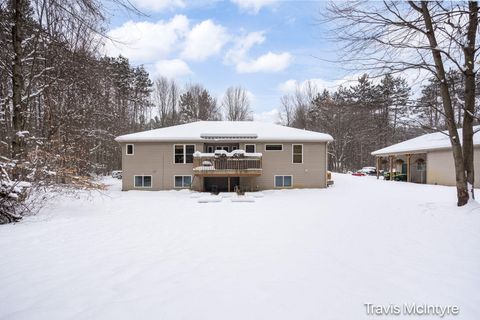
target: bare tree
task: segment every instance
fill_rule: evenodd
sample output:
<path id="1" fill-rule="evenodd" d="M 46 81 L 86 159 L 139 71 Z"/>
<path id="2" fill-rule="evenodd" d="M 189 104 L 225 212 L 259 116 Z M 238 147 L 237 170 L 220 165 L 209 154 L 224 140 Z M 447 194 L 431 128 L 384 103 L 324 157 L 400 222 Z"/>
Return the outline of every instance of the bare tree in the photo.
<path id="1" fill-rule="evenodd" d="M 298 128 L 305 129 L 317 129 L 311 127 L 311 122 L 309 118 L 309 114 L 313 105 L 314 100 L 318 94 L 318 88 L 312 81 L 308 81 L 300 85 L 297 85 L 294 92 L 281 98 L 282 107 L 279 115 L 281 120 L 287 125 Z"/>
<path id="2" fill-rule="evenodd" d="M 25 211 L 24 200 L 32 195 L 38 186 L 54 185 L 92 187 L 91 173 L 104 173 L 120 166 L 119 145 L 112 139 L 118 135 L 146 128 L 150 104 L 151 84 L 147 72 L 142 66 L 132 67 L 126 58 L 101 58 L 100 47 L 104 34 L 105 13 L 102 2 L 98 0 L 69 0 L 61 1 L 39 0 L 9 0 L 0 2 L 0 95 L 0 185 L 0 198 L 10 197 L 9 201 L 0 201 L 0 222 L 12 222 L 9 212 L 20 218 Z M 29 190 L 20 196 L 16 192 L 16 188 L 21 186 Z M 128 0 L 113 0 L 116 4 L 128 6 Z"/>
<path id="3" fill-rule="evenodd" d="M 23 139 L 26 126 L 26 106 L 25 101 L 22 100 L 22 94 L 24 91 L 23 60 L 24 58 L 22 45 L 25 35 L 26 13 L 28 10 L 28 4 L 26 1 L 18 0 L 11 3 L 12 25 L 11 29 L 13 52 L 13 58 L 11 70 L 12 88 L 12 101 L 13 107 L 12 118 L 13 126 L 12 149 L 13 157 L 23 160 L 25 159 L 25 144 Z"/>
<path id="4" fill-rule="evenodd" d="M 331 2 L 328 7 L 328 21 L 336 24 L 332 29 L 336 39 L 343 43 L 341 64 L 353 70 L 369 70 L 379 74 L 403 72 L 407 70 L 414 70 L 433 75 L 438 80 L 443 110 L 454 157 L 458 205 L 463 207 L 469 200 L 469 188 L 473 197 L 474 174 L 473 163 L 473 132 L 476 70 L 475 63 L 478 57 L 478 45 L 476 41 L 478 30 L 478 5 L 476 1 L 466 2 L 442 2 L 412 1 L 406 2 L 386 1 L 379 3 L 359 1 L 340 3 Z M 464 84 L 465 96 L 464 100 L 463 137 L 459 137 L 456 125 L 452 89 L 447 77 L 447 67 L 455 68 L 465 76 Z"/>
<path id="5" fill-rule="evenodd" d="M 165 77 L 161 77 L 156 79 L 154 83 L 154 88 L 152 96 L 153 102 L 158 111 L 159 119 L 159 126 L 164 127 L 170 125 L 176 124 L 176 111 L 179 98 L 179 90 L 178 86 L 174 80 L 170 80 Z"/>
<path id="6" fill-rule="evenodd" d="M 250 108 L 250 103 L 247 92 L 244 88 L 239 86 L 237 87 L 229 87 L 226 91 L 223 98 L 222 103 L 226 120 L 231 121 L 240 121 L 253 120 L 252 116 L 252 112 Z"/>
<path id="7" fill-rule="evenodd" d="M 293 103 L 293 98 L 289 95 L 283 95 L 280 100 L 281 108 L 278 114 L 280 121 L 281 124 L 287 126 L 291 126 L 293 125 L 293 121 L 294 115 L 293 115 L 295 107 Z"/>

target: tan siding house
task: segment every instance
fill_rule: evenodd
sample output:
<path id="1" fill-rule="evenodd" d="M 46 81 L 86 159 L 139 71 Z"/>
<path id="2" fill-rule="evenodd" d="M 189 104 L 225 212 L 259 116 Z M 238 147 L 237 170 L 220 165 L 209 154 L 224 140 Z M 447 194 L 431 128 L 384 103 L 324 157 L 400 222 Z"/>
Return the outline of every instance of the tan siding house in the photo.
<path id="1" fill-rule="evenodd" d="M 455 186 L 455 180 L 454 160 L 448 135 L 444 132 L 439 132 L 428 134 L 393 145 L 373 152 L 372 155 L 376 156 L 378 169 L 384 168 L 388 171 L 403 173 L 407 175 L 407 181 L 411 182 Z M 474 159 L 475 181 L 475 187 L 480 187 L 480 126 L 474 127 Z M 459 136 L 462 136 L 462 130 L 459 128 Z"/>
<path id="2" fill-rule="evenodd" d="M 123 190 L 164 190 L 190 188 L 200 191 L 233 191 L 237 188 L 248 191 L 281 188 L 324 188 L 327 184 L 327 143 L 333 140 L 329 135 L 272 124 L 249 121 L 239 122 L 215 121 L 200 121 L 188 124 L 158 129 L 121 136 L 115 139 L 122 145 L 122 178 Z"/>

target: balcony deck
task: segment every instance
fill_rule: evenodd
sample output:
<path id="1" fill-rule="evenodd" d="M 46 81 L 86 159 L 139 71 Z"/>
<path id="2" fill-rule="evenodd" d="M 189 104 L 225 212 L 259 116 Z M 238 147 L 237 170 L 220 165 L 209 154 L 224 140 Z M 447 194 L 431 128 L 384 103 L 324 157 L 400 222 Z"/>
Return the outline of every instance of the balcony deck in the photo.
<path id="1" fill-rule="evenodd" d="M 260 154 L 237 153 L 229 154 L 224 153 L 216 154 L 205 154 L 197 153 L 194 157 L 194 167 L 193 171 L 195 175 L 208 177 L 223 176 L 258 176 L 262 174 L 262 155 Z"/>

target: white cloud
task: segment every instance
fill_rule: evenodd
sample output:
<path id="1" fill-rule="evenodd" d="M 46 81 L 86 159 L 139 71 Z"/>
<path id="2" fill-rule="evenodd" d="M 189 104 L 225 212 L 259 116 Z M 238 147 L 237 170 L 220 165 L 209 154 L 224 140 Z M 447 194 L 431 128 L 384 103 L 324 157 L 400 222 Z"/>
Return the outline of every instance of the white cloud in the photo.
<path id="1" fill-rule="evenodd" d="M 251 48 L 255 45 L 262 44 L 265 40 L 264 31 L 259 31 L 255 32 L 252 32 L 243 37 L 236 38 L 235 45 L 226 53 L 224 61 L 226 63 L 237 64 L 244 60 L 248 53 Z"/>
<path id="2" fill-rule="evenodd" d="M 108 32 L 109 37 L 115 40 L 115 42 L 109 41 L 106 42 L 106 54 L 112 56 L 122 55 L 137 62 L 147 62 L 154 59 L 163 58 L 178 48 L 180 42 L 188 32 L 189 28 L 189 22 L 187 17 L 182 15 L 177 15 L 168 21 L 161 20 L 156 23 L 146 22 L 138 22 L 128 21 L 121 26 Z"/>
<path id="3" fill-rule="evenodd" d="M 259 31 L 255 32 L 252 32 L 242 37 L 238 37 L 235 41 L 235 45 L 226 53 L 224 60 L 225 64 L 234 64 L 237 72 L 242 73 L 265 72 L 275 72 L 283 70 L 288 67 L 293 59 L 292 55 L 288 52 L 278 53 L 268 52 L 255 59 L 249 58 L 248 54 L 251 48 L 255 45 L 262 44 L 266 39 L 263 31 Z"/>
<path id="4" fill-rule="evenodd" d="M 271 6 L 277 2 L 277 0 L 231 0 L 231 2 L 237 5 L 240 9 L 248 12 L 253 14 L 257 14 L 262 8 L 267 6 Z"/>
<path id="5" fill-rule="evenodd" d="M 182 0 L 134 0 L 134 3 L 138 8 L 143 9 L 147 9 L 149 10 L 158 12 L 167 9 L 171 10 L 177 8 L 184 8 L 186 3 Z"/>
<path id="6" fill-rule="evenodd" d="M 142 22 L 127 21 L 122 25 L 109 31 L 108 35 L 113 41 L 109 40 L 105 41 L 105 54 L 111 56 L 123 55 L 128 58 L 135 64 L 142 64 L 154 66 L 154 73 L 156 69 L 155 64 L 165 67 L 170 72 L 183 75 L 193 73 L 184 61 L 203 61 L 221 52 L 225 45 L 233 40 L 233 44 L 226 53 L 223 60 L 225 64 L 234 66 L 238 73 L 273 72 L 281 71 L 287 68 L 294 59 L 289 52 L 275 52 L 269 51 L 254 58 L 249 54 L 252 47 L 265 43 L 266 38 L 263 31 L 252 32 L 232 39 L 231 35 L 225 27 L 210 20 L 204 20 L 193 26 L 185 15 L 176 15 L 169 20 L 161 20 L 157 22 L 141 21 Z M 173 72 L 173 64 L 178 71 Z"/>
<path id="7" fill-rule="evenodd" d="M 182 60 L 178 59 L 174 59 L 170 60 L 161 60 L 156 62 L 154 68 L 154 76 L 164 76 L 168 78 L 176 78 L 186 76 L 192 74 L 192 72 L 186 62 Z"/>
<path id="8" fill-rule="evenodd" d="M 284 52 L 279 54 L 269 52 L 257 58 L 252 60 L 242 61 L 237 64 L 236 68 L 237 72 L 242 73 L 265 72 L 276 72 L 281 71 L 285 69 L 289 66 L 293 59 L 292 55 L 288 52 Z"/>
<path id="9" fill-rule="evenodd" d="M 228 32 L 223 26 L 216 24 L 210 20 L 205 20 L 193 26 L 185 15 L 177 15 L 169 20 L 161 20 L 157 22 L 137 22 L 129 21 L 120 26 L 109 31 L 107 35 L 115 41 L 106 40 L 105 45 L 105 54 L 111 56 L 123 55 L 128 58 L 135 64 L 143 64 L 151 66 L 152 75 L 162 75 L 172 77 L 179 77 L 192 74 L 192 71 L 184 60 L 202 61 L 211 56 L 219 53 L 229 38 Z"/>
<path id="10" fill-rule="evenodd" d="M 293 79 L 290 79 L 278 85 L 279 90 L 283 92 L 284 93 L 290 93 L 294 92 L 299 85 L 298 86 L 298 81 Z"/>
<path id="11" fill-rule="evenodd" d="M 254 116 L 254 120 L 256 121 L 273 123 L 277 123 L 280 121 L 279 116 L 279 112 L 276 108 L 269 111 L 265 111 L 260 113 L 255 113 Z"/>
<path id="12" fill-rule="evenodd" d="M 218 54 L 229 38 L 226 29 L 222 26 L 216 24 L 210 20 L 206 20 L 194 26 L 192 30 L 187 35 L 184 49 L 182 53 L 183 58 L 191 60 L 202 61 L 213 55 Z"/>

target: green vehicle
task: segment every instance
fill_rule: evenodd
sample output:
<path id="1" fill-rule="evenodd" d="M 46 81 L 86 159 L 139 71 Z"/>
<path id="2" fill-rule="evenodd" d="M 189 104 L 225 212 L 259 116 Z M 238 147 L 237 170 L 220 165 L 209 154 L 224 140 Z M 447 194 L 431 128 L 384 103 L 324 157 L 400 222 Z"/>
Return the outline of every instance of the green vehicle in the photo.
<path id="1" fill-rule="evenodd" d="M 405 173 L 394 172 L 392 173 L 393 177 L 393 180 L 396 181 L 407 181 L 407 174 Z M 384 180 L 390 180 L 391 174 L 390 172 L 385 172 L 384 175 Z"/>

